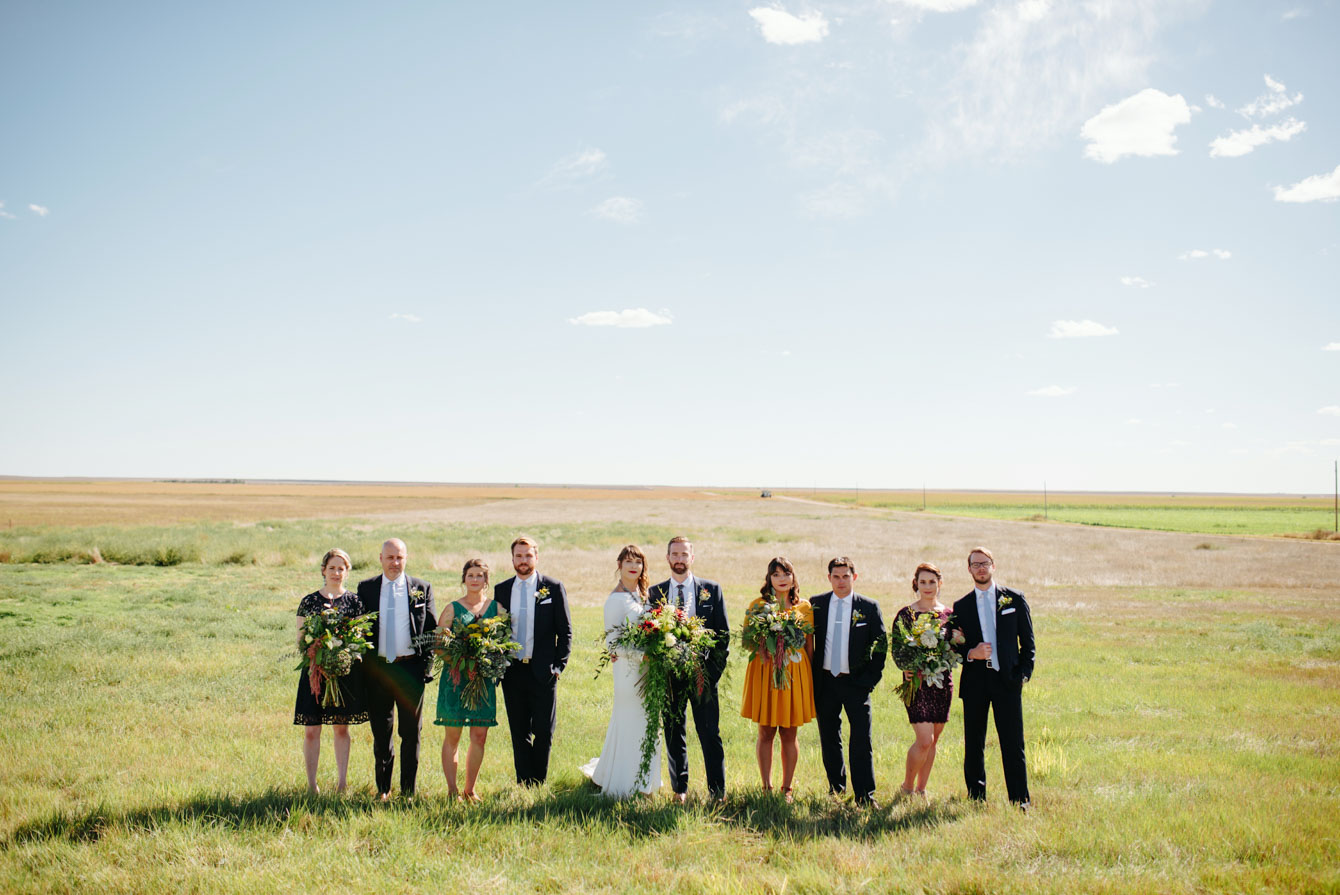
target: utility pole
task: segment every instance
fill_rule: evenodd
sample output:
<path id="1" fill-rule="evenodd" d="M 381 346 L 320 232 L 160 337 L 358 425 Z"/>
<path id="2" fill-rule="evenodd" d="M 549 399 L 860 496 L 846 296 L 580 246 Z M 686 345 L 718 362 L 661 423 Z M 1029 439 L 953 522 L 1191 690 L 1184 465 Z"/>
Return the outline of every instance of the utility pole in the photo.
<path id="1" fill-rule="evenodd" d="M 1048 520 L 1049 518 L 1047 486 L 1045 479 L 1044 481 L 1044 520 Z"/>
<path id="2" fill-rule="evenodd" d="M 1335 523 L 1335 531 L 1340 533 L 1340 460 L 1334 461 L 1335 479 L 1335 494 L 1334 501 Z"/>

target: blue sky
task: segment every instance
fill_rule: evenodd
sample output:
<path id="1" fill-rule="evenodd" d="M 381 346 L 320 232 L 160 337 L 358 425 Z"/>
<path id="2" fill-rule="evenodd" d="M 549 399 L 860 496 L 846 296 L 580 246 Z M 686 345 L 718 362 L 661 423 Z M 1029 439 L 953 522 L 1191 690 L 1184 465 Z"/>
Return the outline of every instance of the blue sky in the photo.
<path id="1" fill-rule="evenodd" d="M 1327 492 L 1340 443 L 1340 53 L 1336 2 L 1217 3 L 1170 0 L 918 0 L 914 2 L 605 4 L 129 4 L 8 2 L 0 13 L 0 301 L 0 372 L 8 386 L 0 474 L 811 486 Z"/>

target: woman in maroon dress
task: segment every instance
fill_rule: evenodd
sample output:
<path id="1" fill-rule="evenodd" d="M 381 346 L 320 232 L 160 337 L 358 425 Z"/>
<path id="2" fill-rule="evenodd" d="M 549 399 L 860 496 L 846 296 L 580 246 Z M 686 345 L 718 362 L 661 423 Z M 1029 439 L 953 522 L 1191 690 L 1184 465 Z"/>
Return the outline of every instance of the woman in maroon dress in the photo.
<path id="1" fill-rule="evenodd" d="M 902 794 L 926 797 L 925 789 L 935 758 L 937 744 L 948 718 L 953 696 L 952 677 L 946 673 L 943 687 L 924 685 L 918 689 L 911 704 L 906 707 L 909 721 L 915 733 L 915 740 L 907 753 L 905 779 L 901 787 Z M 912 583 L 917 600 L 898 611 L 895 623 L 901 621 L 910 628 L 916 615 L 923 613 L 934 613 L 940 617 L 942 626 L 948 619 L 950 610 L 938 600 L 942 577 L 939 568 L 929 563 L 921 563 L 915 571 Z M 904 671 L 903 680 L 909 680 L 912 673 Z"/>

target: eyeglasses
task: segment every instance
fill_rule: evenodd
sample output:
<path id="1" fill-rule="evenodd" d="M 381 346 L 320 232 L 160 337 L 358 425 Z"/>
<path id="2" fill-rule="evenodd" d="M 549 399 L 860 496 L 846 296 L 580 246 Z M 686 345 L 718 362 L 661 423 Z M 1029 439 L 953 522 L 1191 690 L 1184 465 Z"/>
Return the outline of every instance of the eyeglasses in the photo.
<path id="1" fill-rule="evenodd" d="M 993 564 L 989 561 L 982 562 L 969 562 L 969 569 L 983 569 L 988 568 Z"/>

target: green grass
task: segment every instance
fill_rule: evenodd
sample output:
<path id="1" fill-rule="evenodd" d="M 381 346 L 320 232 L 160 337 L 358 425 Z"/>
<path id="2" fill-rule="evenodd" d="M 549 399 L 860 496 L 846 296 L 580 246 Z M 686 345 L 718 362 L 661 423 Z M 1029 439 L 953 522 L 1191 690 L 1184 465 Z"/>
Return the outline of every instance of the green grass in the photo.
<path id="1" fill-rule="evenodd" d="M 298 731 L 290 722 L 297 677 L 288 656 L 296 602 L 313 582 L 309 569 L 187 565 L 166 568 L 93 565 L 0 566 L 0 655 L 5 721 L 0 734 L 0 890 L 7 892 L 308 892 L 329 886 L 375 891 L 592 891 L 1263 892 L 1336 891 L 1340 886 L 1340 702 L 1340 628 L 1309 593 L 1271 597 L 1272 610 L 1232 608 L 1264 603 L 1254 595 L 1224 591 L 1117 589 L 1084 597 L 1091 610 L 1047 612 L 1048 593 L 1032 594 L 1041 656 L 1024 701 L 1034 813 L 1023 817 L 1005 805 L 994 735 L 987 745 L 992 802 L 982 808 L 962 800 L 960 713 L 956 704 L 931 782 L 932 806 L 893 804 L 871 814 L 827 799 L 814 724 L 802 729 L 798 803 L 790 807 L 758 791 L 751 724 L 735 715 L 742 679 L 739 655 L 722 690 L 730 801 L 717 809 L 697 799 L 682 811 L 663 797 L 611 803 L 595 794 L 574 769 L 600 749 L 610 705 L 610 680 L 594 677 L 599 610 L 577 609 L 575 657 L 560 686 L 558 731 L 548 787 L 526 792 L 513 786 L 506 725 L 491 732 L 477 807 L 446 802 L 437 757 L 442 733 L 426 724 L 418 802 L 379 806 L 372 798 L 370 742 L 366 726 L 356 728 L 348 798 L 305 796 Z M 887 682 L 874 693 L 876 775 L 884 800 L 898 784 L 910 731 Z M 703 795 L 699 756 L 691 734 L 692 793 Z M 737 621 L 745 584 L 727 581 L 728 603 Z M 334 777 L 326 738 L 321 779 L 328 788 Z"/>

